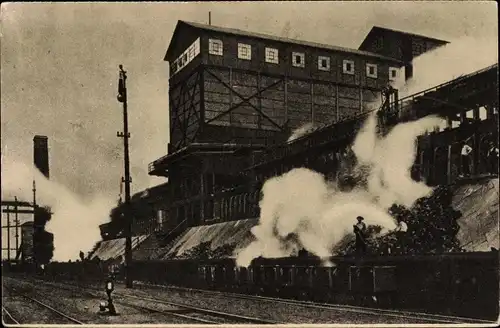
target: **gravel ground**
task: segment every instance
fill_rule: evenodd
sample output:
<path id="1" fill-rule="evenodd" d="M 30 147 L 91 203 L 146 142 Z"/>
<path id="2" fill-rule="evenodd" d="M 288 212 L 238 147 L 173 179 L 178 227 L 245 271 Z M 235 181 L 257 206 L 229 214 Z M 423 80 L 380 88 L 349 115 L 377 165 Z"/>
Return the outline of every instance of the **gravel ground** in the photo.
<path id="1" fill-rule="evenodd" d="M 118 300 L 121 293 L 152 298 L 172 302 L 246 316 L 270 320 L 282 323 L 307 324 L 330 324 L 334 323 L 347 324 L 424 324 L 433 322 L 422 318 L 409 317 L 402 315 L 389 315 L 381 313 L 373 313 L 346 308 L 332 309 L 325 309 L 306 307 L 302 305 L 284 304 L 270 301 L 258 300 L 247 300 L 232 298 L 224 295 L 216 294 L 211 294 L 206 292 L 156 288 L 144 286 L 137 287 L 132 290 L 127 289 L 120 285 L 115 286 L 116 299 Z M 145 306 L 154 308 L 154 302 L 145 301 L 141 304 Z M 131 323 L 135 321 L 126 321 Z M 159 306 L 160 302 L 155 305 Z"/>
<path id="2" fill-rule="evenodd" d="M 391 316 L 380 313 L 372 314 L 353 309 L 346 308 L 334 309 L 323 309 L 307 307 L 302 305 L 284 304 L 270 301 L 256 300 L 247 300 L 232 298 L 223 295 L 213 294 L 197 291 L 187 291 L 157 288 L 142 287 L 134 289 L 132 293 L 137 296 L 143 296 L 184 304 L 222 311 L 247 316 L 276 321 L 280 323 L 301 324 L 404 324 L 432 323 L 428 320 L 415 318 L 409 318 L 405 316 Z M 121 286 L 117 286 L 115 290 L 119 293 L 130 293 L 131 291 Z"/>
<path id="3" fill-rule="evenodd" d="M 194 323 L 194 321 L 176 317 L 166 314 L 154 313 L 133 307 L 121 304 L 115 304 L 119 316 L 100 315 L 98 306 L 99 302 L 107 299 L 103 291 L 100 297 L 95 293 L 90 294 L 85 292 L 80 292 L 75 288 L 61 289 L 39 282 L 33 282 L 25 280 L 11 279 L 4 277 L 4 284 L 8 286 L 13 286 L 21 291 L 25 292 L 30 296 L 76 319 L 85 323 L 102 324 L 125 324 L 129 323 L 140 324 L 177 324 Z M 12 315 L 17 320 L 22 323 L 45 324 L 49 324 L 68 323 L 67 319 L 62 318 L 58 315 L 22 297 L 18 296 L 10 295 L 4 291 L 3 298 L 4 306 Z M 156 307 L 157 310 L 172 310 L 172 307 L 168 308 L 164 306 Z M 140 302 L 134 302 L 134 304 L 146 306 Z M 151 302 L 148 302 L 147 306 L 151 308 Z"/>
<path id="4" fill-rule="evenodd" d="M 4 289 L 2 298 L 4 306 L 10 313 L 14 319 L 21 323 L 26 324 L 68 324 L 72 322 L 35 303 L 23 297 Z"/>

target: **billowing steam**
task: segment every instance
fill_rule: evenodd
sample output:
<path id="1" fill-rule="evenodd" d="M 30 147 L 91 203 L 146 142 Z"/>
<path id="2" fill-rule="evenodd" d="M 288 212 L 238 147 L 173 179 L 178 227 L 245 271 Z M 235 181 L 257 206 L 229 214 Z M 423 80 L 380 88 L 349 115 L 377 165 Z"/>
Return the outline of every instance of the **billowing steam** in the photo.
<path id="1" fill-rule="evenodd" d="M 399 91 L 401 97 L 407 96 L 453 79 L 463 75 L 468 74 L 494 64 L 498 62 L 498 44 L 497 39 L 472 37 L 465 37 L 453 40 L 448 44 L 426 53 L 418 57 L 413 61 L 414 71 L 413 78 L 406 82 L 406 85 L 402 80 L 396 87 Z"/>
<path id="2" fill-rule="evenodd" d="M 314 131 L 318 128 L 315 124 L 311 123 L 307 123 L 303 125 L 292 131 L 291 135 L 290 136 L 286 142 L 290 142 L 300 138 Z"/>
<path id="3" fill-rule="evenodd" d="M 260 203 L 261 213 L 259 225 L 255 226 L 251 231 L 257 239 L 237 254 L 237 266 L 248 266 L 251 260 L 260 256 L 270 258 L 294 255 L 301 247 L 321 258 L 330 257 L 332 248 L 351 230 L 357 216 L 363 216 L 367 225 L 377 225 L 383 227 L 383 232 L 395 228 L 395 221 L 388 213 L 388 208 L 393 204 L 399 204 L 409 207 L 419 198 L 429 195 L 433 190 L 422 183 L 413 181 L 410 176 L 410 170 L 416 155 L 416 138 L 426 131 L 431 130 L 441 122 L 439 118 L 430 117 L 396 126 L 389 134 L 382 138 L 378 137 L 376 131 L 376 117 L 374 113 L 369 118 L 355 140 L 352 148 L 359 164 L 353 169 L 366 178 L 366 186 L 356 188 L 348 192 L 339 190 L 337 186 L 328 183 L 322 175 L 305 168 L 296 169 L 266 181 L 263 187 L 263 198 Z"/>
<path id="4" fill-rule="evenodd" d="M 10 161 L 3 158 L 2 163 L 2 196 L 11 198 L 15 195 L 20 199 L 31 201 L 33 197 L 32 192 L 32 179 L 36 179 L 36 196 L 37 204 L 50 207 L 53 213 L 51 220 L 47 222 L 45 229 L 54 234 L 54 250 L 53 261 L 78 260 L 80 251 L 86 253 L 91 250 L 95 243 L 101 239 L 99 225 L 108 221 L 110 210 L 113 206 L 113 200 L 98 195 L 88 203 L 81 201 L 77 195 L 64 186 L 47 179 L 37 170 L 20 162 Z"/>

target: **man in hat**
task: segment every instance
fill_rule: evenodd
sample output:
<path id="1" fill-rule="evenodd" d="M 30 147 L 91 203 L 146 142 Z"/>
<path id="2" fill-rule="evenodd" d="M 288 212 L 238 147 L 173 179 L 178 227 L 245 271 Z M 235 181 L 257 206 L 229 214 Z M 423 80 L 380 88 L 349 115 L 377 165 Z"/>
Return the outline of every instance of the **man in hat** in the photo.
<path id="1" fill-rule="evenodd" d="M 364 222 L 363 223 L 364 219 L 362 216 L 358 216 L 357 219 L 358 223 L 354 225 L 353 224 L 354 231 L 356 238 L 356 252 L 362 254 L 366 253 L 366 242 L 365 238 L 366 226 Z"/>
<path id="2" fill-rule="evenodd" d="M 399 252 L 404 254 L 405 250 L 406 233 L 408 229 L 408 228 L 407 224 L 400 218 L 397 219 L 398 223 L 398 224 L 395 230 L 394 231 L 399 245 Z"/>
<path id="3" fill-rule="evenodd" d="M 469 137 L 468 139 L 464 141 L 462 147 L 461 152 L 462 172 L 461 176 L 469 176 L 470 174 L 470 164 L 471 160 L 470 159 L 473 148 L 469 145 Z"/>
<path id="4" fill-rule="evenodd" d="M 492 141 L 491 141 L 490 141 L 487 155 L 489 171 L 492 174 L 498 174 L 499 151 L 498 146 L 496 146 L 494 142 Z"/>

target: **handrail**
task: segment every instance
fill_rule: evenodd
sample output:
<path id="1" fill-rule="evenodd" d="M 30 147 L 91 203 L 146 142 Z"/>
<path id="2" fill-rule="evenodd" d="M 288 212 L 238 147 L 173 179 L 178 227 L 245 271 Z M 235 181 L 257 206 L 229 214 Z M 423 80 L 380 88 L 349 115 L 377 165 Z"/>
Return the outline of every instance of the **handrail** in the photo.
<path id="1" fill-rule="evenodd" d="M 290 142 L 272 147 L 268 149 L 267 153 L 274 152 L 274 154 L 270 156 L 262 156 L 256 161 L 253 166 L 257 166 L 266 162 L 272 161 L 283 157 L 283 152 L 286 154 L 291 153 L 295 153 L 290 149 L 306 140 L 309 141 L 316 136 L 327 131 L 338 127 L 349 122 L 356 121 L 382 108 L 384 104 L 382 106 L 359 114 L 355 116 L 333 123 L 317 129 L 310 133 L 302 136 Z M 465 80 L 482 73 L 490 70 L 493 68 L 498 66 L 498 62 L 485 68 L 440 84 L 414 94 L 402 98 L 395 102 L 389 103 L 389 108 L 394 107 L 396 103 L 401 104 L 406 101 L 412 100 L 416 97 L 426 93 L 432 90 L 436 90 L 445 86 L 450 85 Z M 262 157 L 266 158 L 263 162 Z"/>
<path id="2" fill-rule="evenodd" d="M 187 222 L 187 218 L 185 219 L 172 229 L 169 232 L 165 237 L 166 238 L 167 238 L 171 235 L 180 227 Z"/>
<path id="3" fill-rule="evenodd" d="M 436 90 L 445 86 L 453 84 L 480 74 L 484 72 L 488 71 L 497 66 L 498 66 L 498 63 L 497 63 L 487 67 L 471 73 L 457 77 L 457 78 L 450 80 L 435 86 L 429 88 L 419 92 L 404 97 L 399 99 L 398 102 L 402 102 L 404 100 L 409 100 L 416 97 L 431 91 Z M 394 104 L 394 102 L 390 104 Z"/>

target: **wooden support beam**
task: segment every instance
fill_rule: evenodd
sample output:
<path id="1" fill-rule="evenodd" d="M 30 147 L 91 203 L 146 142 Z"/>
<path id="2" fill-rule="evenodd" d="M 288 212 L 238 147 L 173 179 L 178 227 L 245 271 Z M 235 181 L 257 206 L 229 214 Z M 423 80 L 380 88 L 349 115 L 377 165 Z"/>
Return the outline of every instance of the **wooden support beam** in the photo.
<path id="1" fill-rule="evenodd" d="M 284 98 L 285 116 L 285 122 L 288 122 L 289 119 L 288 114 L 288 95 L 287 91 L 288 83 L 288 77 L 289 76 L 285 75 L 284 80 Z"/>
<path id="2" fill-rule="evenodd" d="M 17 210 L 8 208 L 9 209 L 2 209 L 2 213 L 10 213 L 27 214 L 34 214 L 34 210 L 20 209 Z"/>
<path id="3" fill-rule="evenodd" d="M 314 82 L 310 82 L 310 103 L 311 119 L 311 123 L 315 123 L 314 103 Z"/>
<path id="4" fill-rule="evenodd" d="M 223 116 L 228 114 L 240 106 L 247 104 L 269 121 L 277 128 L 283 131 L 283 128 L 272 119 L 265 114 L 256 106 L 252 104 L 250 100 L 251 100 L 259 95 L 259 92 L 255 93 L 247 98 L 234 90 L 234 89 L 215 74 L 212 72 L 206 71 L 221 83 L 224 86 L 232 92 L 241 99 L 241 102 L 233 106 L 226 111 L 221 113 L 217 115 L 213 118 L 206 122 L 209 123 L 214 121 Z M 282 82 L 282 80 L 278 80 L 278 81 L 271 84 L 267 86 L 260 91 L 264 91 L 270 89 L 275 86 Z"/>
<path id="5" fill-rule="evenodd" d="M 451 172 L 452 164 L 451 160 L 452 156 L 452 145 L 448 145 L 447 154 L 447 173 L 446 171 L 447 179 L 447 183 L 450 184 L 451 184 L 452 180 L 452 176 Z"/>
<path id="6" fill-rule="evenodd" d="M 339 88 L 338 83 L 335 87 L 335 93 L 336 97 L 335 99 L 336 103 L 335 104 L 336 118 L 336 122 L 340 121 L 339 120 Z"/>
<path id="7" fill-rule="evenodd" d="M 3 200 L 5 201 L 1 201 L 1 206 L 15 206 L 17 205 L 19 207 L 33 207 L 33 204 L 25 201 L 19 201 Z"/>
<path id="8" fill-rule="evenodd" d="M 234 88 L 233 81 L 233 71 L 232 67 L 229 67 L 229 84 L 231 88 L 229 88 L 230 107 L 228 108 L 233 108 L 233 86 Z M 232 112 L 229 112 L 229 121 L 231 125 L 233 119 L 233 115 Z"/>
<path id="9" fill-rule="evenodd" d="M 360 114 L 363 113 L 363 88 L 361 87 L 359 88 L 360 110 Z"/>
<path id="10" fill-rule="evenodd" d="M 473 110 L 473 117 L 475 121 L 479 121 L 480 119 L 480 109 L 479 107 L 475 107 Z"/>
<path id="11" fill-rule="evenodd" d="M 201 215 L 200 221 L 203 222 L 205 221 L 205 202 L 207 198 L 206 199 L 205 182 L 205 170 L 202 170 L 200 176 L 200 192 L 201 196 L 200 205 L 200 217 Z"/>

